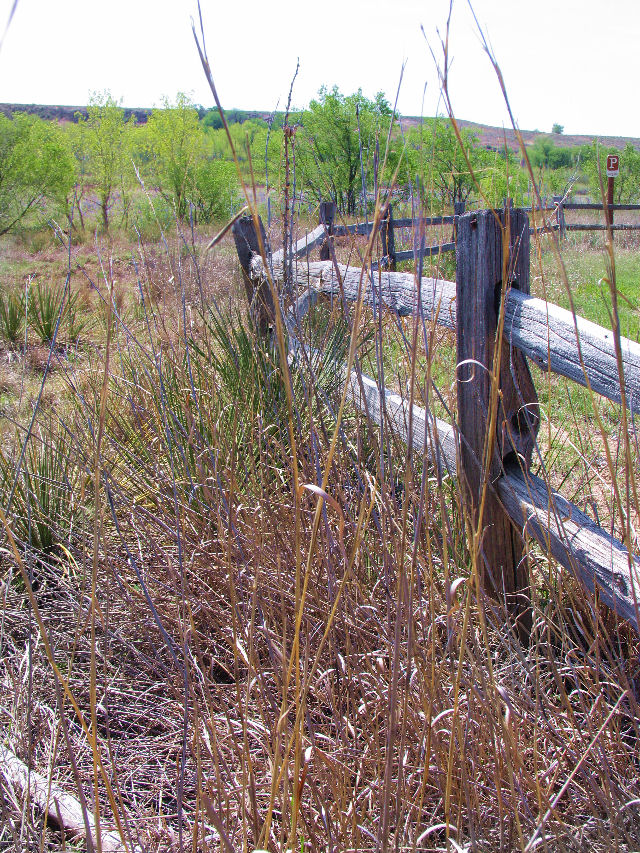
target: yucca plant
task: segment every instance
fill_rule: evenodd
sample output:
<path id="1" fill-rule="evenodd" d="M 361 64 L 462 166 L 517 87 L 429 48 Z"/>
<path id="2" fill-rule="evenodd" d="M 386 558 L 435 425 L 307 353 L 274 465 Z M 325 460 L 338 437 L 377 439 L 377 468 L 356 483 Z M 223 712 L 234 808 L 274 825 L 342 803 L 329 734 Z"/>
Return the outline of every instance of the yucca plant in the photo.
<path id="1" fill-rule="evenodd" d="M 8 517 L 14 536 L 19 543 L 42 559 L 54 557 L 62 544 L 68 547 L 77 508 L 77 495 L 75 490 L 79 480 L 79 473 L 75 463 L 70 440 L 65 430 L 52 422 L 42 433 L 31 437 L 24 459 L 21 472 L 15 478 L 15 459 L 5 456 L 0 450 L 0 497 L 5 510 L 10 506 Z"/>
<path id="2" fill-rule="evenodd" d="M 68 341 L 75 342 L 90 324 L 90 317 L 84 311 L 84 307 L 78 293 L 73 293 L 70 289 L 65 298 L 65 284 L 37 283 L 31 291 L 30 296 L 30 324 L 43 344 L 50 344 L 54 336 L 59 315 L 60 321 L 58 335 Z M 61 306 L 65 299 L 61 314 Z"/>
<path id="3" fill-rule="evenodd" d="M 327 415 L 335 392 L 345 380 L 342 367 L 345 361 L 349 340 L 348 326 L 342 320 L 331 325 L 327 317 L 316 318 L 306 329 L 306 349 L 289 358 L 289 371 L 284 371 L 275 341 L 258 334 L 251 321 L 239 314 L 224 318 L 212 310 L 205 319 L 211 348 L 211 360 L 221 399 L 220 429 L 245 459 L 265 451 L 264 442 L 260 452 L 255 441 L 255 430 L 258 425 L 263 437 L 270 436 L 266 446 L 274 453 L 273 464 L 279 467 L 285 464 L 290 453 L 289 418 L 286 387 L 287 373 L 292 384 L 293 416 L 298 437 L 309 435 L 311 413 Z"/>
<path id="4" fill-rule="evenodd" d="M 22 293 L 11 293 L 7 294 L 0 294 L 0 337 L 10 344 L 15 345 L 19 342 L 23 331 L 25 316 L 25 299 Z"/>
<path id="5" fill-rule="evenodd" d="M 53 340 L 63 300 L 65 296 L 65 286 L 49 283 L 39 282 L 30 290 L 30 323 L 35 332 L 42 343 L 49 344 Z"/>

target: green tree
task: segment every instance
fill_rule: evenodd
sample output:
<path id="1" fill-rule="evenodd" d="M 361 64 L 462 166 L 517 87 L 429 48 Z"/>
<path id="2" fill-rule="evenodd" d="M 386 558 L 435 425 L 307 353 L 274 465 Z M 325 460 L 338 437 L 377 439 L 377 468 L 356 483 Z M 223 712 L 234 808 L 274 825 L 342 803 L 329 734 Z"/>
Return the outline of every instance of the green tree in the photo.
<path id="1" fill-rule="evenodd" d="M 528 159 L 533 170 L 535 181 L 541 196 L 554 195 L 558 194 L 563 195 L 570 183 L 573 174 L 580 158 L 580 150 L 575 148 L 556 145 L 551 137 L 540 135 L 527 150 Z"/>
<path id="2" fill-rule="evenodd" d="M 257 138 L 265 140 L 268 129 L 267 123 L 259 119 L 250 119 L 240 123 L 232 123 L 228 125 L 229 133 L 245 179 L 250 181 L 249 154 L 250 150 L 256 176 L 262 175 L 264 164 L 264 141 L 260 152 L 260 144 L 253 146 Z M 207 150 L 215 158 L 223 159 L 233 162 L 233 156 L 230 142 L 225 129 L 207 130 Z"/>
<path id="3" fill-rule="evenodd" d="M 452 208 L 456 202 L 465 202 L 473 195 L 477 195 L 479 191 L 478 183 L 488 159 L 487 152 L 477 147 L 477 136 L 467 129 L 460 129 L 462 147 L 459 142 L 451 122 L 447 119 L 439 117 L 434 119 L 425 120 L 420 128 L 407 132 L 407 161 L 410 177 L 420 176 L 428 202 L 437 210 Z"/>
<path id="4" fill-rule="evenodd" d="M 184 219 L 188 212 L 189 201 L 194 197 L 197 171 L 206 156 L 206 140 L 205 133 L 198 117 L 198 111 L 185 93 L 178 93 L 174 104 L 164 97 L 162 108 L 153 110 L 146 127 L 147 173 L 153 185 L 166 201 L 172 204 L 179 219 Z"/>
<path id="5" fill-rule="evenodd" d="M 283 163 L 283 150 L 284 134 L 282 128 L 272 127 L 271 132 L 266 126 L 259 129 L 253 136 L 251 142 L 251 154 L 254 170 L 261 175 L 265 173 L 265 165 L 268 170 L 269 187 L 273 188 L 280 186 L 281 171 Z M 267 161 L 265 164 L 265 155 L 267 155 Z"/>
<path id="6" fill-rule="evenodd" d="M 195 184 L 193 188 L 193 198 L 197 220 L 202 223 L 223 219 L 233 214 L 238 202 L 238 182 L 235 164 L 223 160 L 203 159 L 197 167 L 195 174 Z"/>
<path id="7" fill-rule="evenodd" d="M 381 92 L 372 100 L 367 99 L 361 91 L 345 97 L 335 86 L 331 91 L 322 86 L 317 100 L 313 100 L 301 118 L 302 127 L 296 138 L 297 164 L 303 181 L 319 200 L 330 198 L 336 202 L 340 211 L 355 214 L 356 202 L 361 186 L 362 167 L 369 188 L 373 185 L 374 159 L 377 141 L 383 153 L 389 128 L 393 118 L 391 108 Z M 396 142 L 387 163 L 387 174 L 378 176 L 381 182 L 388 179 L 397 158 Z"/>
<path id="8" fill-rule="evenodd" d="M 589 191 L 593 200 L 597 202 L 602 201 L 602 192 L 600 182 L 601 176 L 605 193 L 607 185 L 606 166 L 606 159 L 608 154 L 617 154 L 620 158 L 619 176 L 614 179 L 614 203 L 634 203 L 640 201 L 640 154 L 631 143 L 627 144 L 622 152 L 613 147 L 606 148 L 595 142 L 582 148 L 582 168 L 589 184 Z"/>
<path id="9" fill-rule="evenodd" d="M 554 123 L 552 126 L 552 133 L 555 134 L 560 135 L 562 134 L 564 130 L 564 126 L 558 123 Z"/>
<path id="10" fill-rule="evenodd" d="M 519 157 L 510 150 L 503 150 L 491 151 L 484 149 L 480 149 L 482 156 L 482 165 L 478 168 L 479 182 L 481 195 L 489 205 L 496 207 L 501 206 L 506 198 L 510 198 L 516 206 L 522 206 L 525 202 L 525 196 L 529 188 L 529 177 L 527 172 L 520 166 Z"/>
<path id="11" fill-rule="evenodd" d="M 0 114 L 0 236 L 15 228 L 28 214 L 41 211 L 48 203 L 65 204 L 75 179 L 73 158 L 65 137 L 57 125 L 25 114 L 16 114 L 12 120 Z"/>
<path id="12" fill-rule="evenodd" d="M 535 141 L 528 149 L 528 155 L 532 166 L 540 168 L 560 169 L 570 167 L 575 163 L 577 156 L 573 148 L 556 146 L 550 137 L 539 136 Z"/>
<path id="13" fill-rule="evenodd" d="M 125 122 L 123 109 L 108 91 L 92 93 L 89 100 L 87 119 L 80 117 L 78 121 L 80 140 L 76 155 L 80 151 L 88 153 L 90 174 L 97 190 L 103 225 L 106 232 L 109 228 L 109 217 L 115 191 L 120 190 L 124 218 L 126 219 L 128 207 L 128 188 L 131 177 L 129 166 L 130 159 L 129 140 L 131 125 Z"/>
<path id="14" fill-rule="evenodd" d="M 179 219 L 185 219 L 191 209 L 196 221 L 207 222 L 228 216 L 237 204 L 238 184 L 235 166 L 231 161 L 231 152 L 227 141 L 220 136 L 224 131 L 206 130 L 199 118 L 197 108 L 184 93 L 178 93 L 174 103 L 164 97 L 162 108 L 154 109 L 146 126 L 140 134 L 140 160 L 147 180 L 173 209 Z"/>
<path id="15" fill-rule="evenodd" d="M 437 117 L 425 121 L 420 128 L 407 132 L 407 163 L 410 176 L 420 176 L 427 202 L 436 211 L 452 210 L 455 203 L 466 202 L 471 198 L 483 197 L 490 205 L 500 205 L 506 196 L 516 201 L 521 200 L 527 187 L 527 181 L 517 159 L 510 150 L 489 150 L 478 144 L 477 136 L 469 129 L 459 128 L 460 140 L 448 118 Z"/>

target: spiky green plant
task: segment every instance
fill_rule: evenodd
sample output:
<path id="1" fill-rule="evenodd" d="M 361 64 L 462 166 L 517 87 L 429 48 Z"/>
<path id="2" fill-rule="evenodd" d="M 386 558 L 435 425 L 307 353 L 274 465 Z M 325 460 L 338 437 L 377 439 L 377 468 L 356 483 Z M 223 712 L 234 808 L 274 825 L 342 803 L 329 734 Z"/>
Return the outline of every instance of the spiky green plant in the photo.
<path id="1" fill-rule="evenodd" d="M 82 301 L 78 293 L 70 292 L 68 300 L 65 309 L 65 322 L 63 332 L 67 335 L 69 342 L 76 343 L 83 333 L 92 327 L 92 319 L 91 314 L 87 312 L 86 306 Z"/>
<path id="2" fill-rule="evenodd" d="M 43 558 L 54 556 L 62 544 L 68 547 L 78 506 L 76 487 L 80 481 L 70 440 L 65 430 L 59 425 L 51 423 L 41 433 L 31 435 L 20 471 L 16 479 L 16 461 L 18 453 L 6 457 L 0 450 L 0 498 L 5 511 L 9 508 L 8 517 L 14 537 L 23 546 Z"/>
<path id="3" fill-rule="evenodd" d="M 80 336 L 90 325 L 90 315 L 86 313 L 79 294 L 70 290 L 66 292 L 65 284 L 55 284 L 47 282 L 39 282 L 32 289 L 30 293 L 30 323 L 42 343 L 50 344 L 54 337 L 59 316 L 60 320 L 58 332 L 59 338 L 72 342 L 76 342 Z"/>
<path id="4" fill-rule="evenodd" d="M 65 293 L 65 285 L 46 282 L 38 282 L 32 288 L 29 295 L 30 305 L 30 322 L 33 329 L 42 343 L 49 344 L 53 340 Z"/>
<path id="5" fill-rule="evenodd" d="M 334 323 L 320 310 L 314 320 L 307 324 L 304 333 L 306 347 L 289 356 L 289 371 L 284 371 L 275 342 L 258 334 L 250 321 L 241 315 L 222 317 L 211 311 L 205 320 L 209 334 L 210 358 L 220 390 L 220 427 L 244 460 L 267 451 L 274 454 L 271 462 L 278 467 L 286 466 L 291 451 L 288 421 L 286 384 L 290 376 L 295 410 L 295 430 L 299 437 L 308 438 L 312 419 L 318 416 L 331 418 L 331 411 L 336 392 L 345 379 L 342 367 L 345 361 L 349 338 L 347 324 L 340 320 Z M 256 428 L 260 431 L 263 441 L 256 442 Z"/>
<path id="6" fill-rule="evenodd" d="M 0 337 L 12 345 L 16 345 L 20 340 L 23 331 L 25 316 L 25 299 L 22 293 L 16 293 L 0 294 Z"/>

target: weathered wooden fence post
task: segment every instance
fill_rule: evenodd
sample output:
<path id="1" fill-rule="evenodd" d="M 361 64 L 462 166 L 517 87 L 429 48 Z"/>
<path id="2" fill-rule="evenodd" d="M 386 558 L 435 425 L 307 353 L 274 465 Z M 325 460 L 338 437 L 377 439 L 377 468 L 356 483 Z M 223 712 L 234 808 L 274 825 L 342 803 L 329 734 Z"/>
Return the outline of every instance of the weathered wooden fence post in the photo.
<path id="1" fill-rule="evenodd" d="M 475 530 L 480 528 L 478 566 L 483 589 L 507 605 L 516 618 L 521 636 L 526 635 L 530 628 L 528 569 L 523 556 L 523 540 L 503 509 L 495 490 L 495 483 L 508 464 L 529 468 L 539 422 L 537 396 L 524 354 L 510 347 L 506 338 L 500 335 L 500 310 L 507 286 L 529 293 L 529 221 L 525 212 L 508 207 L 503 211 L 486 210 L 461 216 L 458 221 L 456 296 L 457 332 L 457 389 L 460 448 L 459 476 L 466 507 Z"/>
<path id="2" fill-rule="evenodd" d="M 458 221 L 459 217 L 465 213 L 466 203 L 463 201 L 459 202 L 454 202 L 454 221 L 452 233 L 452 241 L 455 242 L 457 241 L 457 233 Z"/>
<path id="3" fill-rule="evenodd" d="M 388 204 L 387 208 L 381 222 L 381 232 L 382 252 L 384 260 L 384 268 L 394 271 L 396 270 L 395 245 L 395 237 L 394 233 L 392 205 Z"/>
<path id="4" fill-rule="evenodd" d="M 319 253 L 319 260 L 329 260 L 331 256 L 330 246 L 334 230 L 334 225 L 336 214 L 336 202 L 324 201 L 320 203 L 319 214 L 319 224 L 325 226 L 327 236 L 320 246 Z"/>
<path id="5" fill-rule="evenodd" d="M 553 202 L 556 207 L 556 215 L 560 239 L 564 238 L 566 231 L 565 214 L 563 200 L 563 196 L 555 195 L 553 198 Z"/>
<path id="6" fill-rule="evenodd" d="M 252 216 L 243 216 L 235 222 L 232 229 L 236 248 L 242 270 L 247 298 L 257 326 L 261 334 L 267 334 L 271 324 L 275 323 L 275 314 L 273 298 L 268 280 L 263 275 L 259 278 L 253 277 L 251 270 L 251 261 L 254 254 L 264 253 L 268 257 L 270 250 L 265 230 L 262 221 L 258 218 L 260 233 L 256 229 L 255 222 Z"/>

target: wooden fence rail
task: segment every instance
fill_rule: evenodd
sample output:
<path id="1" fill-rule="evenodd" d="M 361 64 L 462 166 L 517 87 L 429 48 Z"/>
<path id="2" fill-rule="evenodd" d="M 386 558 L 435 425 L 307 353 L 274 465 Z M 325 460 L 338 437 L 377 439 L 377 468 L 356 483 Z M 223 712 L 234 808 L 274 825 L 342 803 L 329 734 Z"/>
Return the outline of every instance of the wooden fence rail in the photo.
<path id="1" fill-rule="evenodd" d="M 606 204 L 566 202 L 560 197 L 555 197 L 557 212 L 557 226 L 562 238 L 566 232 L 591 231 L 625 231 L 629 232 L 640 231 L 640 224 L 614 224 L 615 211 L 640 211 L 640 204 Z M 565 216 L 565 211 L 581 211 L 579 210 L 594 211 L 600 211 L 605 215 L 606 223 L 566 223 Z"/>
<path id="2" fill-rule="evenodd" d="M 611 231 L 633 232 L 640 231 L 640 224 L 626 223 L 614 223 L 615 211 L 640 211 L 640 204 L 616 204 L 612 205 L 589 203 L 566 202 L 558 195 L 553 203 L 545 201 L 542 208 L 536 207 L 536 212 L 555 214 L 555 221 L 536 228 L 530 227 L 530 233 L 554 231 L 559 231 L 561 238 L 568 232 L 587 231 L 606 231 L 610 227 Z M 390 225 L 391 231 L 400 228 L 413 228 L 457 223 L 457 214 L 418 219 L 404 218 L 392 219 Z M 611 216 L 611 224 L 595 223 L 566 223 L 565 211 L 600 211 Z M 350 225 L 336 225 L 334 231 L 336 236 L 354 235 L 367 236 L 372 232 L 373 223 L 358 223 Z M 425 247 L 422 253 L 425 257 L 455 250 L 455 242 L 451 241 L 437 246 Z M 395 253 L 395 261 L 410 260 L 417 256 L 415 251 L 408 250 Z M 529 213 L 534 209 L 530 205 L 519 209 Z M 464 213 L 464 204 L 462 204 L 460 214 Z M 381 263 L 382 268 L 386 265 Z"/>
<path id="3" fill-rule="evenodd" d="M 504 331 L 506 339 L 541 367 L 578 383 L 617 403 L 622 399 L 615 344 L 612 332 L 553 304 L 511 288 L 506 292 Z M 377 305 L 403 316 L 415 315 L 420 310 L 424 320 L 455 330 L 457 326 L 456 286 L 454 282 L 426 277 L 421 278 L 419 294 L 413 273 L 377 271 L 370 277 L 363 277 L 361 269 L 331 262 L 306 262 L 293 265 L 294 284 L 305 290 L 354 301 L 359 298 L 372 307 Z M 640 344 L 622 337 L 620 342 L 626 394 L 625 398 L 628 408 L 635 413 L 640 413 Z M 264 280 L 265 274 L 262 258 L 254 254 L 249 275 L 257 282 Z M 273 264 L 272 273 L 275 280 L 283 278 L 282 262 Z"/>
<path id="4" fill-rule="evenodd" d="M 545 200 L 542 208 L 535 208 L 536 212 L 554 214 L 555 221 L 547 221 L 529 229 L 531 235 L 558 231 L 561 238 L 568 232 L 591 231 L 631 232 L 640 230 L 640 224 L 614 224 L 614 212 L 640 210 L 640 204 L 619 204 L 609 205 L 565 202 L 561 196 L 555 196 L 552 202 Z M 396 250 L 395 230 L 400 229 L 418 229 L 441 225 L 453 225 L 455 235 L 459 216 L 464 214 L 465 202 L 455 204 L 456 213 L 447 215 L 416 218 L 394 218 L 389 204 L 387 214 L 382 221 L 381 233 L 383 254 L 379 261 L 373 263 L 373 268 L 395 270 L 397 263 L 416 259 L 420 257 L 430 257 L 457 250 L 455 239 L 439 244 L 406 250 Z M 374 222 L 346 224 L 335 224 L 336 204 L 331 202 L 322 202 L 320 212 L 320 221 L 318 227 L 291 246 L 289 257 L 299 257 L 307 255 L 321 243 L 325 247 L 320 257 L 324 260 L 329 260 L 329 242 L 331 237 L 358 236 L 370 236 L 374 227 Z M 594 223 L 566 223 L 565 210 L 600 210 L 610 217 L 610 224 Z M 274 263 L 281 262 L 283 254 L 281 250 L 274 254 Z M 526 206 L 519 209 L 530 214 L 534 208 Z"/>
<path id="5" fill-rule="evenodd" d="M 458 477 L 471 518 L 478 520 L 478 510 L 484 494 L 483 535 L 478 567 L 486 590 L 508 605 L 524 635 L 530 625 L 528 574 L 522 558 L 524 537 L 531 537 L 593 592 L 597 587 L 601 600 L 619 614 L 640 634 L 640 561 L 575 505 L 554 493 L 530 469 L 539 419 L 537 397 L 525 357 L 618 403 L 624 398 L 631 411 L 640 413 L 640 345 L 623 338 L 619 341 L 623 367 L 622 387 L 612 332 L 529 294 L 529 225 L 525 211 L 506 209 L 496 216 L 496 211 L 478 211 L 457 218 L 457 283 L 424 277 L 417 284 L 413 273 L 348 268 L 332 260 L 316 262 L 298 258 L 293 265 L 293 285 L 303 292 L 291 310 L 287 323 L 295 347 L 295 325 L 323 293 L 349 301 L 358 300 L 408 316 L 421 311 L 424 320 L 444 325 L 457 333 L 458 416 L 455 427 L 435 418 L 416 405 L 409 416 L 409 406 L 400 396 L 380 388 L 375 380 L 355 372 L 348 378 L 350 399 L 377 423 L 385 423 L 403 440 L 431 457 L 438 470 Z M 269 276 L 277 283 L 285 273 L 281 255 L 274 254 L 266 270 L 263 254 L 246 248 L 257 241 L 243 232 L 250 219 L 235 224 L 234 234 L 249 296 L 257 300 Z M 296 245 L 304 244 L 304 256 L 316 238 L 317 229 Z M 488 424 L 495 424 L 495 434 L 487 441 Z M 499 394 L 492 392 L 492 374 L 498 382 Z M 494 451 L 485 459 L 486 447 Z"/>

